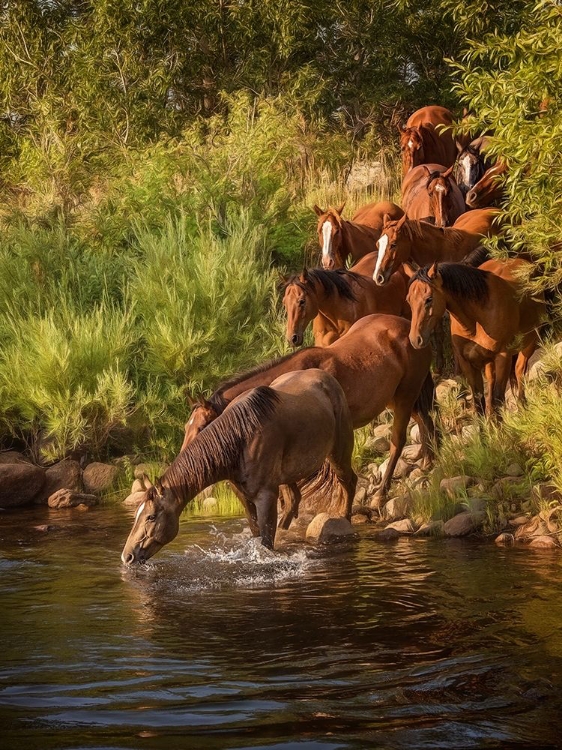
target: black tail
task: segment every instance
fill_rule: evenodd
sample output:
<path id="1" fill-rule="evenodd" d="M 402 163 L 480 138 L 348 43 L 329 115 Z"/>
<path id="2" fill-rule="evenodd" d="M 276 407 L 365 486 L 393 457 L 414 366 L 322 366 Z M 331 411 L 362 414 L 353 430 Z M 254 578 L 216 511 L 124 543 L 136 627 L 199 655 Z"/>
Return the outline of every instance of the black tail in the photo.
<path id="1" fill-rule="evenodd" d="M 461 259 L 460 263 L 474 267 L 478 267 L 483 263 L 490 259 L 490 254 L 488 249 L 482 246 L 478 246 Z"/>
<path id="2" fill-rule="evenodd" d="M 435 385 L 430 370 L 426 376 L 420 392 L 413 406 L 413 411 L 418 413 L 422 418 L 426 426 L 429 433 L 429 440 L 434 442 L 434 448 L 438 448 L 441 441 L 441 433 L 431 415 L 432 410 L 436 416 L 437 408 L 437 404 L 435 396 Z M 433 453 L 433 447 L 430 445 L 423 445 L 424 453 Z"/>

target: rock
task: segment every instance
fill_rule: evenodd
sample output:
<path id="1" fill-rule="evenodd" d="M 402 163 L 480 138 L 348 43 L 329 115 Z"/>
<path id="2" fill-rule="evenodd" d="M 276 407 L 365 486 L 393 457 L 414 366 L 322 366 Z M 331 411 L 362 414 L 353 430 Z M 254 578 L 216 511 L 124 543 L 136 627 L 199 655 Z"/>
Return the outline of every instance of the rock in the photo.
<path id="1" fill-rule="evenodd" d="M 364 190 L 374 185 L 379 185 L 383 168 L 380 161 L 373 161 L 359 160 L 354 162 L 350 170 L 346 179 L 346 189 L 351 192 L 355 190 Z"/>
<path id="2" fill-rule="evenodd" d="M 381 511 L 381 516 L 388 521 L 396 521 L 405 517 L 408 513 L 411 506 L 411 499 L 409 495 L 404 495 L 392 498 L 385 503 Z"/>
<path id="3" fill-rule="evenodd" d="M 418 460 L 420 456 L 420 452 L 422 447 L 421 444 L 413 443 L 413 444 L 405 446 L 402 452 L 401 458 L 407 461 L 413 462 Z"/>
<path id="4" fill-rule="evenodd" d="M 144 483 L 142 479 L 135 479 L 133 482 L 131 489 L 131 494 L 133 494 L 137 492 L 145 492 L 146 490 Z"/>
<path id="5" fill-rule="evenodd" d="M 401 458 L 399 458 L 397 463 L 393 474 L 393 478 L 398 479 L 406 477 L 413 468 L 413 466 Z M 389 463 L 389 459 L 386 459 L 379 467 L 379 476 L 382 481 L 382 477 L 383 478 Z"/>
<path id="6" fill-rule="evenodd" d="M 530 542 L 528 546 L 532 548 L 540 548 L 544 549 L 555 548 L 560 547 L 552 536 L 541 535 L 533 538 Z"/>
<path id="7" fill-rule="evenodd" d="M 370 508 L 366 506 L 354 504 L 352 508 L 352 515 L 363 515 L 370 519 L 372 515 L 372 512 Z"/>
<path id="8" fill-rule="evenodd" d="M 506 475 L 510 477 L 519 477 L 523 475 L 523 469 L 518 463 L 514 462 L 509 465 L 506 470 Z"/>
<path id="9" fill-rule="evenodd" d="M 18 464 L 0 464 L 0 508 L 4 509 L 31 504 L 40 493 L 45 483 L 45 469 L 28 463 L 20 463 Z"/>
<path id="10" fill-rule="evenodd" d="M 388 438 L 384 436 L 374 437 L 368 439 L 365 444 L 366 449 L 372 453 L 376 455 L 384 455 L 389 451 L 390 447 L 390 442 Z"/>
<path id="11" fill-rule="evenodd" d="M 42 525 L 37 525 L 32 528 L 35 530 L 44 533 L 50 532 L 58 529 L 59 527 L 55 525 L 47 524 L 40 524 Z"/>
<path id="12" fill-rule="evenodd" d="M 83 482 L 84 488 L 87 493 L 102 493 L 110 489 L 115 482 L 120 472 L 119 467 L 109 464 L 94 462 L 84 468 L 83 477 Z"/>
<path id="13" fill-rule="evenodd" d="M 203 500 L 202 505 L 203 510 L 207 512 L 213 512 L 217 510 L 218 506 L 218 502 L 216 498 L 209 496 Z"/>
<path id="14" fill-rule="evenodd" d="M 301 532 L 303 537 L 306 531 L 306 530 L 316 515 L 312 513 L 303 512 L 299 512 L 299 516 L 292 521 L 289 528 Z"/>
<path id="15" fill-rule="evenodd" d="M 71 459 L 64 459 L 46 469 L 45 483 L 41 493 L 37 497 L 35 501 L 37 503 L 47 504 L 50 496 L 61 489 L 66 489 L 78 492 L 82 492 L 82 474 L 79 462 Z"/>
<path id="16" fill-rule="evenodd" d="M 410 439 L 413 444 L 418 444 L 422 441 L 421 440 L 419 425 L 416 423 L 411 427 L 410 434 Z"/>
<path id="17" fill-rule="evenodd" d="M 373 462 L 368 464 L 367 469 L 369 475 L 373 477 L 377 482 L 379 478 L 379 465 Z"/>
<path id="18" fill-rule="evenodd" d="M 392 425 L 385 423 L 376 426 L 373 431 L 373 438 L 383 437 L 390 441 L 392 430 Z"/>
<path id="19" fill-rule="evenodd" d="M 497 481 L 492 488 L 492 494 L 497 500 L 501 500 L 508 497 L 509 499 L 528 493 L 528 486 L 525 480 L 520 477 L 514 476 L 504 476 Z"/>
<path id="20" fill-rule="evenodd" d="M 478 497 L 468 497 L 465 504 L 468 511 L 473 513 L 476 512 L 486 511 L 488 507 L 488 502 L 486 499 Z"/>
<path id="21" fill-rule="evenodd" d="M 59 509 L 77 507 L 83 505 L 87 507 L 98 504 L 99 501 L 96 495 L 76 492 L 69 489 L 59 489 L 48 498 L 48 507 L 55 509 Z"/>
<path id="22" fill-rule="evenodd" d="M 434 520 L 422 524 L 415 533 L 418 536 L 433 536 L 442 535 L 443 533 L 444 522 L 441 520 Z"/>
<path id="23" fill-rule="evenodd" d="M 436 387 L 435 391 L 436 401 L 442 401 L 454 390 L 459 388 L 459 384 L 456 380 L 450 379 L 443 379 Z"/>
<path id="24" fill-rule="evenodd" d="M 18 451 L 9 450 L 7 451 L 0 452 L 0 464 L 11 464 L 24 462 L 27 463 L 31 463 L 22 453 Z"/>
<path id="25" fill-rule="evenodd" d="M 413 524 L 411 520 L 406 518 L 402 520 L 396 521 L 386 526 L 385 530 L 392 529 L 396 530 L 401 534 L 410 534 L 414 533 L 415 529 Z"/>
<path id="26" fill-rule="evenodd" d="M 543 483 L 532 486 L 531 497 L 537 502 L 545 501 L 547 502 L 558 501 L 562 501 L 562 495 L 554 485 L 547 483 Z"/>
<path id="27" fill-rule="evenodd" d="M 383 529 L 385 530 L 376 531 L 369 535 L 369 538 L 374 539 L 372 540 L 383 542 L 394 541 L 400 538 L 400 533 L 396 529 L 390 528 Z"/>
<path id="28" fill-rule="evenodd" d="M 354 531 L 351 522 L 342 517 L 332 517 L 327 513 L 320 513 L 313 518 L 306 531 L 306 540 L 312 542 L 327 543 L 340 541 L 354 535 Z"/>
<path id="29" fill-rule="evenodd" d="M 146 496 L 146 491 L 139 492 L 135 492 L 130 494 L 122 503 L 128 506 L 138 506 L 141 502 L 145 500 Z"/>
<path id="30" fill-rule="evenodd" d="M 508 520 L 508 524 L 511 526 L 521 526 L 529 522 L 529 517 L 527 516 L 521 515 L 517 515 L 517 516 Z"/>
<path id="31" fill-rule="evenodd" d="M 486 517 L 486 513 L 481 511 L 473 513 L 466 511 L 454 516 L 444 524 L 443 529 L 445 536 L 450 537 L 461 537 L 469 534 L 479 529 L 482 525 Z"/>
<path id="32" fill-rule="evenodd" d="M 512 546 L 515 542 L 515 538 L 513 534 L 505 532 L 501 532 L 495 539 L 495 544 L 499 545 L 508 546 Z"/>
<path id="33" fill-rule="evenodd" d="M 351 524 L 354 525 L 360 525 L 368 523 L 370 523 L 370 521 L 369 517 L 363 514 L 352 514 L 351 519 Z"/>
<path id="34" fill-rule="evenodd" d="M 471 440 L 479 431 L 478 425 L 474 424 L 469 424 L 462 427 L 461 434 L 462 439 L 467 442 Z"/>
<path id="35" fill-rule="evenodd" d="M 455 495 L 462 491 L 467 489 L 470 485 L 475 483 L 476 480 L 472 477 L 465 475 L 458 475 L 460 476 L 451 477 L 442 479 L 440 483 L 440 490 L 452 499 Z"/>
<path id="36" fill-rule="evenodd" d="M 539 516 L 546 522 L 549 532 L 556 533 L 562 529 L 562 506 L 558 504 L 558 506 L 544 510 L 539 513 Z"/>
<path id="37" fill-rule="evenodd" d="M 515 538 L 518 542 L 523 542 L 530 541 L 532 538 L 547 535 L 549 531 L 547 524 L 540 516 L 535 516 L 524 524 L 517 527 L 514 534 Z"/>
<path id="38" fill-rule="evenodd" d="M 366 487 L 361 487 L 355 492 L 354 502 L 353 500 L 354 505 L 362 506 L 365 502 L 367 497 L 367 491 Z"/>

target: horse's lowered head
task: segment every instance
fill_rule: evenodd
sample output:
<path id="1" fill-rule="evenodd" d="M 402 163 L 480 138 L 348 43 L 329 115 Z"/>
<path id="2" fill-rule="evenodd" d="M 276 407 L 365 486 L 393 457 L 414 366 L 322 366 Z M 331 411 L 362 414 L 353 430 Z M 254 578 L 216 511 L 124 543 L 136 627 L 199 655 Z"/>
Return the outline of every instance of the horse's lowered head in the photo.
<path id="1" fill-rule="evenodd" d="M 314 285 L 310 281 L 307 270 L 303 269 L 302 273 L 286 279 L 283 302 L 287 315 L 286 339 L 294 348 L 303 345 L 304 333 L 310 321 L 314 319 L 318 313 L 318 304 L 314 290 Z"/>
<path id="2" fill-rule="evenodd" d="M 412 346 L 416 349 L 421 349 L 429 345 L 431 334 L 445 313 L 446 301 L 442 289 L 442 283 L 437 263 L 425 268 L 421 269 L 410 263 L 404 263 L 404 270 L 410 279 L 410 283 L 407 298 L 412 314 L 409 338 Z"/>
<path id="3" fill-rule="evenodd" d="M 502 176 L 506 174 L 507 170 L 507 166 L 504 161 L 499 161 L 486 171 L 478 182 L 470 189 L 465 198 L 467 206 L 471 208 L 482 208 L 494 205 L 501 200 L 504 194 L 504 190 Z"/>
<path id="4" fill-rule="evenodd" d="M 153 556 L 165 545 L 173 540 L 178 535 L 180 515 L 184 505 L 177 500 L 169 488 L 163 486 L 160 480 L 156 480 L 154 485 L 150 484 L 145 476 L 145 485 L 150 485 L 136 511 L 134 522 L 122 552 L 121 557 L 123 563 L 128 566 L 144 563 Z"/>
<path id="5" fill-rule="evenodd" d="M 392 220 L 388 214 L 385 214 L 383 218 L 383 226 L 380 237 L 376 245 L 378 251 L 378 255 L 373 275 L 373 279 L 378 286 L 383 286 L 389 281 L 391 276 L 405 260 L 409 257 L 410 251 L 410 247 L 409 243 L 401 231 L 406 219 L 406 215 L 397 220 Z"/>
<path id="6" fill-rule="evenodd" d="M 436 227 L 444 227 L 453 223 L 450 219 L 450 215 L 451 202 L 449 197 L 452 191 L 452 166 L 448 169 L 442 172 L 438 171 L 431 171 L 426 165 L 422 165 L 427 173 L 427 178 L 426 189 L 430 199 Z"/>
<path id="7" fill-rule="evenodd" d="M 342 214 L 345 206 L 345 202 L 338 207 L 329 207 L 325 210 L 316 205 L 312 208 L 318 217 L 317 231 L 320 246 L 322 250 L 321 263 L 322 267 L 326 270 L 330 270 L 338 268 L 345 268 L 345 263 L 346 259 L 343 255 L 342 248 Z"/>
<path id="8" fill-rule="evenodd" d="M 400 145 L 402 160 L 403 175 L 425 161 L 423 137 L 421 133 L 420 128 L 416 126 L 410 127 L 399 127 L 400 133 Z"/>
<path id="9" fill-rule="evenodd" d="M 191 415 L 184 428 L 184 439 L 180 450 L 184 450 L 192 441 L 204 428 L 218 417 L 219 413 L 212 403 L 204 398 L 194 399 L 188 396 L 188 401 L 192 409 Z"/>

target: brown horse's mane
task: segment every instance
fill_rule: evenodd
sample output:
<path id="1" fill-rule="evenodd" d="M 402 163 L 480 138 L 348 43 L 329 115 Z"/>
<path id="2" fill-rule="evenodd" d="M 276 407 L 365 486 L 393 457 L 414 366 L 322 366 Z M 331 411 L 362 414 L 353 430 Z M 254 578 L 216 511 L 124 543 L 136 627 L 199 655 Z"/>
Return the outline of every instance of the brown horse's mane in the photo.
<path id="1" fill-rule="evenodd" d="M 202 431 L 196 437 L 176 458 L 164 474 L 162 478 L 178 497 L 186 495 L 190 485 L 199 487 L 206 482 L 212 483 L 226 470 L 230 469 L 239 459 L 241 451 L 253 437 L 258 429 L 272 416 L 280 397 L 273 389 L 265 386 L 259 386 L 226 410 Z"/>
<path id="2" fill-rule="evenodd" d="M 407 233 L 409 238 L 413 243 L 416 239 L 427 239 L 427 234 L 433 232 L 434 234 L 439 233 L 447 236 L 447 238 L 460 243 L 464 237 L 463 233 L 459 230 L 452 227 L 439 227 L 424 221 L 413 219 L 407 219 L 402 226 Z"/>
<path id="3" fill-rule="evenodd" d="M 432 285 L 434 279 L 427 274 L 434 265 L 440 276 L 444 289 L 457 297 L 467 300 L 483 303 L 487 301 L 489 295 L 488 282 L 489 272 L 474 267 L 463 263 L 440 263 L 426 266 L 420 269 L 410 278 L 410 284 L 417 280 Z"/>
<path id="4" fill-rule="evenodd" d="M 306 276 L 315 284 L 320 284 L 328 296 L 332 296 L 336 292 L 342 297 L 351 301 L 358 301 L 350 283 L 352 279 L 361 283 L 362 278 L 357 274 L 341 269 L 332 270 L 316 269 L 309 269 Z M 288 279 L 285 287 L 294 284 L 306 291 L 307 284 L 307 280 L 303 281 L 299 275 L 295 274 Z"/>

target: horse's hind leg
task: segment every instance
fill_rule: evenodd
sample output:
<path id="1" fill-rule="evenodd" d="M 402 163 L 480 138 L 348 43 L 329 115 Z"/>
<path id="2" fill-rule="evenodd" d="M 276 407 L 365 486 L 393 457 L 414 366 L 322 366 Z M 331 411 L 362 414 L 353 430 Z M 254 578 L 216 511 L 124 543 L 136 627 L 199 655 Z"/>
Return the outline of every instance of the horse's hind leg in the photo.
<path id="1" fill-rule="evenodd" d="M 406 442 L 407 428 L 412 411 L 412 404 L 410 399 L 404 400 L 397 398 L 394 402 L 394 417 L 390 442 L 391 445 L 388 464 L 380 486 L 374 496 L 374 500 L 378 501 L 379 508 L 383 503 L 383 501 L 386 497 L 394 472 L 397 463 Z"/>
<path id="2" fill-rule="evenodd" d="M 278 527 L 282 529 L 288 529 L 293 519 L 298 517 L 298 510 L 301 498 L 301 493 L 296 483 L 281 486 L 281 491 L 284 495 L 285 501 L 283 507 L 283 513 L 279 521 Z"/>
<path id="3" fill-rule="evenodd" d="M 414 404 L 411 415 L 419 426 L 421 447 L 420 452 L 416 459 L 423 458 L 423 468 L 427 468 L 434 457 L 434 446 L 438 446 L 440 435 L 431 416 L 430 412 L 435 406 L 435 387 L 430 373 L 428 373 L 419 395 Z"/>
<path id="4" fill-rule="evenodd" d="M 520 351 L 517 357 L 515 365 L 515 377 L 517 385 L 517 397 L 521 402 L 525 401 L 524 383 L 523 379 L 527 370 L 529 359 L 537 347 L 538 339 L 536 332 L 532 332 L 532 337 Z"/>
<path id="5" fill-rule="evenodd" d="M 497 415 L 499 407 L 505 402 L 505 394 L 512 367 L 512 355 L 506 352 L 501 352 L 496 357 L 494 361 L 495 377 L 495 384 L 492 391 L 492 410 Z"/>
<path id="6" fill-rule="evenodd" d="M 274 489 L 270 488 L 262 488 L 256 495 L 254 499 L 257 515 L 257 520 L 262 544 L 269 549 L 273 550 L 277 523 L 277 504 L 279 493 L 279 486 Z"/>

